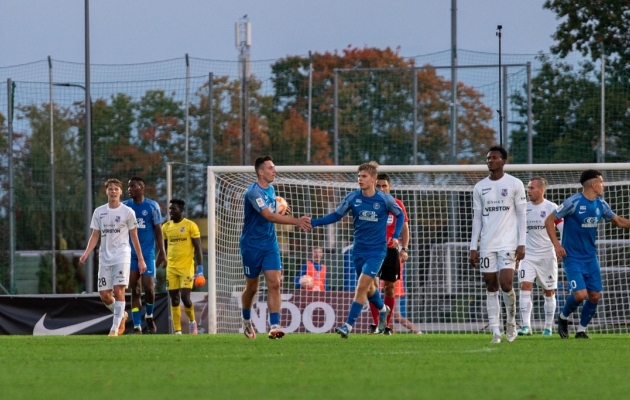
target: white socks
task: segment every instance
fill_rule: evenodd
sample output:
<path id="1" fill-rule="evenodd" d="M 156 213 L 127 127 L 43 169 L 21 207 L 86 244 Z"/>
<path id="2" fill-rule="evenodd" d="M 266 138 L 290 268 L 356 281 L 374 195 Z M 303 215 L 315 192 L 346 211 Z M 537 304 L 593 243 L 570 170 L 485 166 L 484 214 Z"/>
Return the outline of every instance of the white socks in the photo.
<path id="1" fill-rule="evenodd" d="M 525 326 L 531 327 L 531 314 L 533 305 L 532 304 L 532 292 L 530 291 L 520 290 L 520 307 L 522 319 L 522 325 Z M 547 304 L 545 301 L 545 306 Z"/>
<path id="2" fill-rule="evenodd" d="M 501 335 L 500 328 L 500 306 L 499 301 L 498 292 L 487 292 L 487 309 L 488 315 L 489 325 L 492 331 L 493 335 Z"/>
<path id="3" fill-rule="evenodd" d="M 116 301 L 113 303 L 114 307 L 114 316 L 112 326 L 112 331 L 118 331 L 119 326 L 123 318 L 125 306 L 125 301 Z"/>
<path id="4" fill-rule="evenodd" d="M 550 329 L 553 325 L 554 321 L 554 315 L 556 307 L 556 298 L 555 294 L 549 297 L 544 296 L 545 326 L 546 329 Z"/>
<path id="5" fill-rule="evenodd" d="M 502 292 L 503 300 L 506 307 L 507 315 L 507 323 L 511 323 L 515 324 L 516 310 L 516 296 L 513 289 L 508 292 Z"/>
<path id="6" fill-rule="evenodd" d="M 113 314 L 115 311 L 115 301 L 110 304 L 108 304 L 104 303 L 104 304 Z"/>

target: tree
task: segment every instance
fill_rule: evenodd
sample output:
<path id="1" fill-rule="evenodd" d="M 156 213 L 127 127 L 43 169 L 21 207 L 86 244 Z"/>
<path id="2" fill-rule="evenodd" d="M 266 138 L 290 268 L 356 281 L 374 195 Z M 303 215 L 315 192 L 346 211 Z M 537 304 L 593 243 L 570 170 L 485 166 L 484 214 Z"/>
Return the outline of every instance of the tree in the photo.
<path id="1" fill-rule="evenodd" d="M 313 126 L 328 134 L 329 147 L 334 148 L 334 106 L 332 102 L 334 91 L 334 69 L 353 69 L 338 73 L 339 158 L 339 164 L 356 164 L 369 160 L 376 160 L 384 164 L 410 164 L 413 158 L 413 61 L 404 59 L 393 49 L 359 48 L 348 47 L 341 52 L 313 54 Z M 449 131 L 450 109 L 450 84 L 428 67 L 418 71 L 418 146 L 420 163 L 446 163 L 450 161 Z M 466 163 L 478 159 L 494 141 L 494 131 L 487 125 L 492 116 L 492 110 L 482 103 L 480 94 L 473 89 L 460 83 L 458 100 L 461 105 L 459 113 L 458 162 Z M 274 110 L 286 120 L 290 118 L 292 111 L 307 118 L 308 58 L 293 56 L 280 60 L 272 65 L 273 80 L 275 89 Z M 382 70 L 366 70 L 357 68 L 378 68 Z"/>
<path id="2" fill-rule="evenodd" d="M 603 51 L 611 70 L 616 72 L 610 75 L 622 77 L 630 73 L 630 4 L 626 1 L 594 0 L 546 0 L 543 7 L 557 13 L 557 18 L 563 20 L 557 27 L 553 37 L 557 42 L 551 49 L 552 53 L 564 58 L 572 51 L 578 51 L 584 56 L 590 56 L 592 61 L 599 59 Z"/>

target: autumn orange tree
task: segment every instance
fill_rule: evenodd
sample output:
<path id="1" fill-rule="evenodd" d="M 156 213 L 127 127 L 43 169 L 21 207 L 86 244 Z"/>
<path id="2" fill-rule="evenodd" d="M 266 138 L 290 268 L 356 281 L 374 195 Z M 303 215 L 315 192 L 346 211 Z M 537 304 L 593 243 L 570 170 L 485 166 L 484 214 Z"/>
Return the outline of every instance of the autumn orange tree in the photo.
<path id="1" fill-rule="evenodd" d="M 353 69 L 338 72 L 339 164 L 356 164 L 369 160 L 376 160 L 384 164 L 410 164 L 413 159 L 413 60 L 402 58 L 395 49 L 357 48 L 349 47 L 340 52 L 314 53 L 313 58 L 313 127 L 326 134 L 329 147 L 334 148 L 333 130 L 334 112 L 334 69 Z M 428 65 L 426 69 L 417 69 L 418 93 L 417 103 L 418 109 L 418 161 L 425 164 L 441 164 L 449 162 L 450 146 L 449 126 L 450 114 L 450 82 L 439 76 Z M 483 104 L 481 95 L 473 88 L 460 83 L 458 87 L 458 163 L 476 162 L 494 141 L 494 130 L 487 125 L 493 115 L 491 109 Z M 306 120 L 307 116 L 309 59 L 301 56 L 292 56 L 280 60 L 272 65 L 272 70 L 275 93 L 273 107 L 286 120 L 296 115 Z M 328 155 L 328 159 L 332 159 L 332 151 Z M 378 68 L 387 70 L 369 70 Z"/>

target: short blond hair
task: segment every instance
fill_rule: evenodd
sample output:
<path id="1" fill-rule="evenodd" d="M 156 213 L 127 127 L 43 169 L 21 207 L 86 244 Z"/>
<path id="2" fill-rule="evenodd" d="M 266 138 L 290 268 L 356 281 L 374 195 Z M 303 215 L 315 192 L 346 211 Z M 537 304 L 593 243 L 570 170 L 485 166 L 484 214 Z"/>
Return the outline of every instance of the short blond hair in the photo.
<path id="1" fill-rule="evenodd" d="M 379 166 L 378 162 L 372 161 L 371 161 L 366 163 L 361 164 L 358 168 L 358 172 L 365 171 L 372 176 L 377 176 L 377 170 Z"/>
<path id="2" fill-rule="evenodd" d="M 106 188 L 111 184 L 113 184 L 117 186 L 122 190 L 122 182 L 119 180 L 114 178 L 110 178 L 104 183 L 104 187 Z"/>

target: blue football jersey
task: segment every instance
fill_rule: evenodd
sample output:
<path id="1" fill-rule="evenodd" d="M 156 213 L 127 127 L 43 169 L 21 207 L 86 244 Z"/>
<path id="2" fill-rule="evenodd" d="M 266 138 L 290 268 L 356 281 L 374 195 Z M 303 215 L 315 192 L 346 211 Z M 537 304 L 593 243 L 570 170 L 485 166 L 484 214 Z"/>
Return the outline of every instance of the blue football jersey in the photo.
<path id="1" fill-rule="evenodd" d="M 134 210 L 138 226 L 137 232 L 140 245 L 141 245 L 143 257 L 147 259 L 155 259 L 155 226 L 160 226 L 163 222 L 160 210 L 159 204 L 153 200 L 146 198 L 140 203 L 136 203 L 131 199 L 127 199 L 122 203 Z M 132 257 L 137 257 L 135 249 L 130 238 L 131 251 Z"/>
<path id="2" fill-rule="evenodd" d="M 354 224 L 354 252 L 385 252 L 387 247 L 386 236 L 388 216 L 390 212 L 397 217 L 403 213 L 393 197 L 389 195 L 377 190 L 374 196 L 369 197 L 365 197 L 359 189 L 348 194 L 334 212 L 344 216 L 351 210 Z"/>
<path id="3" fill-rule="evenodd" d="M 263 210 L 269 208 L 273 214 L 276 210 L 276 197 L 274 188 L 270 184 L 265 190 L 256 181 L 246 191 L 244 197 L 244 223 L 240 241 L 241 252 L 243 249 L 262 250 L 277 250 L 278 246 L 276 234 L 275 225 L 264 218 L 260 213 Z"/>
<path id="4" fill-rule="evenodd" d="M 567 258 L 573 258 L 583 260 L 597 258 L 597 252 L 595 243 L 598 223 L 603 218 L 608 221 L 612 219 L 616 215 L 602 198 L 597 197 L 592 201 L 588 199 L 581 193 L 578 193 L 565 200 L 559 208 L 554 211 L 554 215 L 558 218 L 564 219 L 564 225 L 562 237 L 562 245 L 567 253 Z"/>

